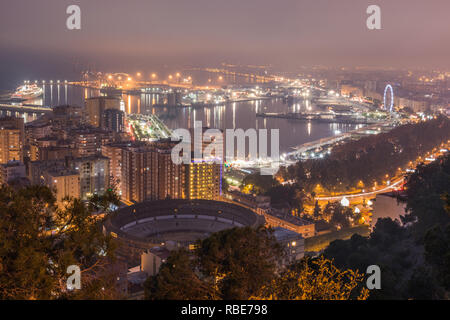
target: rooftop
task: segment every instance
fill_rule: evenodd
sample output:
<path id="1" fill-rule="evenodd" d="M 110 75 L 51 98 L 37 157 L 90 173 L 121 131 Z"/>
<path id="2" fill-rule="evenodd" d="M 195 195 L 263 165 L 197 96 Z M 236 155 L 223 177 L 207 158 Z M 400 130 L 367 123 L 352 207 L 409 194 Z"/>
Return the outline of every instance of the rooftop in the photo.
<path id="1" fill-rule="evenodd" d="M 272 208 L 272 210 L 270 210 L 269 214 L 275 217 L 283 220 L 289 223 L 299 226 L 310 225 L 315 223 L 308 220 L 302 218 L 296 217 L 290 214 L 284 213 L 282 211 L 278 210 Z"/>
<path id="2" fill-rule="evenodd" d="M 154 247 L 149 250 L 152 254 L 153 254 L 157 256 L 162 260 L 164 260 L 168 258 L 170 254 L 170 251 L 167 249 L 163 247 Z"/>
<path id="3" fill-rule="evenodd" d="M 7 168 L 23 166 L 25 165 L 21 162 L 17 160 L 13 160 L 3 164 L 1 164 L 2 167 Z"/>
<path id="4" fill-rule="evenodd" d="M 47 173 L 53 177 L 73 176 L 78 176 L 79 174 L 76 170 L 72 170 L 67 168 L 62 168 L 56 169 L 57 168 L 53 169 L 47 170 Z"/>
<path id="5" fill-rule="evenodd" d="M 273 234 L 277 241 L 283 241 L 290 240 L 295 238 L 296 239 L 303 238 L 302 235 L 291 230 L 286 229 L 281 227 L 276 227 L 272 230 L 274 230 L 274 233 Z"/>

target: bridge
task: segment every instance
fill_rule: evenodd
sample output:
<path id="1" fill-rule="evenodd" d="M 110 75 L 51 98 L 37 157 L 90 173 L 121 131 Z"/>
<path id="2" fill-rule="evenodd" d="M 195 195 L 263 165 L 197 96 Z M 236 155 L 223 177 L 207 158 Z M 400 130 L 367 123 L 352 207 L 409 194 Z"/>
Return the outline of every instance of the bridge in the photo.
<path id="1" fill-rule="evenodd" d="M 205 72 L 218 74 L 233 78 L 235 79 L 239 77 L 240 78 L 246 79 L 250 82 L 262 83 L 266 83 L 274 81 L 278 78 L 272 75 L 261 75 L 250 73 L 241 72 L 218 68 L 192 68 L 188 70 L 191 71 L 201 71 Z"/>
<path id="2" fill-rule="evenodd" d="M 52 108 L 39 106 L 35 105 L 26 105 L 28 104 L 22 105 L 1 104 L 0 105 L 0 110 L 15 112 L 24 113 L 32 113 L 43 114 L 52 112 Z"/>

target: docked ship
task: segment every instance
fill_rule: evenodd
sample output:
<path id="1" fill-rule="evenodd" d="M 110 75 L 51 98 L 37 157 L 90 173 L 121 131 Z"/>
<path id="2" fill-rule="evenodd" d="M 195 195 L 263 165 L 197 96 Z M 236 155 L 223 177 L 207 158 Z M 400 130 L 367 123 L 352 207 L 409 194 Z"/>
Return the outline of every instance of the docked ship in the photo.
<path id="1" fill-rule="evenodd" d="M 33 99 L 42 96 L 43 92 L 43 89 L 34 84 L 30 85 L 26 84 L 17 88 L 14 94 L 11 95 L 11 99 L 25 99 L 25 100 L 29 99 Z"/>

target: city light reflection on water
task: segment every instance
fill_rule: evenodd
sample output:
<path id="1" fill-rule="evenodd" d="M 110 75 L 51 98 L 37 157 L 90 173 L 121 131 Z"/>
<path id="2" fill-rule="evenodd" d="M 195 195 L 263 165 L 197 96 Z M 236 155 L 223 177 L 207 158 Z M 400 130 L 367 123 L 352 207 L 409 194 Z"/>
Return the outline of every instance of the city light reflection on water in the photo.
<path id="1" fill-rule="evenodd" d="M 304 143 L 335 135 L 336 132 L 345 132 L 355 129 L 357 125 L 309 122 L 274 118 L 263 118 L 255 116 L 259 112 L 309 112 L 314 111 L 314 105 L 308 99 L 289 105 L 285 103 L 280 99 L 241 102 L 201 108 L 180 108 L 154 107 L 165 99 L 163 95 L 150 93 L 138 95 L 122 95 L 122 105 L 127 113 L 156 114 L 170 129 L 183 128 L 191 128 L 195 121 L 202 121 L 203 125 L 212 128 L 226 129 L 241 128 L 245 130 L 250 128 L 263 129 L 280 129 L 280 152 L 289 152 L 294 147 Z M 100 90 L 77 87 L 63 84 L 45 84 L 44 89 L 44 94 L 41 98 L 29 101 L 26 103 L 48 106 L 54 106 L 64 104 L 70 104 L 83 106 L 85 99 L 101 95 Z M 64 90 L 59 89 L 63 86 Z"/>

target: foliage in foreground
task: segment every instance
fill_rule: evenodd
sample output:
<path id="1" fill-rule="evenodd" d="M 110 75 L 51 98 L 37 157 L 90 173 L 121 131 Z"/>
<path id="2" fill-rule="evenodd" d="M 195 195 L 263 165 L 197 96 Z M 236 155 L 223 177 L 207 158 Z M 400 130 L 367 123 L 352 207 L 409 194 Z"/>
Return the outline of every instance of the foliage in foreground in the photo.
<path id="1" fill-rule="evenodd" d="M 332 261 L 322 257 L 317 259 L 305 259 L 285 269 L 280 267 L 277 263 L 282 257 L 282 250 L 269 230 L 262 228 L 257 230 L 248 227 L 225 230 L 214 234 L 203 241 L 199 241 L 197 249 L 191 252 L 184 250 L 174 251 L 168 259 L 161 267 L 157 276 L 149 277 L 145 285 L 145 299 L 158 300 L 170 299 L 174 300 L 207 299 L 243 300 L 250 299 L 315 299 L 319 300 L 338 299 L 366 299 L 368 295 L 367 290 L 362 288 L 363 275 L 351 270 L 341 270 L 335 267 Z"/>
<path id="2" fill-rule="evenodd" d="M 49 188 L 41 186 L 33 186 L 15 190 L 5 186 L 0 189 L 0 299 L 58 299 L 69 298 L 98 299 L 115 297 L 115 276 L 107 267 L 114 258 L 114 250 L 115 246 L 112 239 L 102 234 L 100 222 L 92 213 L 91 209 L 78 199 L 67 199 L 64 208 L 57 208 L 54 195 Z M 69 293 L 66 288 L 67 267 L 71 265 L 78 265 L 81 270 L 81 279 L 82 289 Z M 98 204 L 99 208 L 104 204 Z"/>
<path id="3" fill-rule="evenodd" d="M 360 269 L 372 264 L 378 265 L 381 269 L 382 289 L 374 291 L 370 299 L 448 299 L 450 290 L 450 212 L 449 203 L 450 183 L 450 155 L 438 159 L 430 165 L 422 165 L 408 178 L 407 187 L 407 204 L 408 212 L 402 219 L 403 225 L 398 221 L 393 221 L 389 218 L 379 219 L 372 234 L 367 238 L 355 235 L 349 240 L 344 241 L 340 240 L 331 243 L 324 253 L 327 258 L 334 259 L 338 267 L 345 268 Z"/>
<path id="4" fill-rule="evenodd" d="M 351 299 L 366 300 L 369 295 L 368 289 L 363 286 L 364 275 L 351 269 L 341 270 L 334 265 L 332 261 L 322 256 L 316 259 L 305 258 L 296 264 L 291 266 L 278 277 L 274 281 L 270 286 L 262 289 L 262 295 L 253 298 L 255 299 L 286 300 L 347 300 Z"/>

